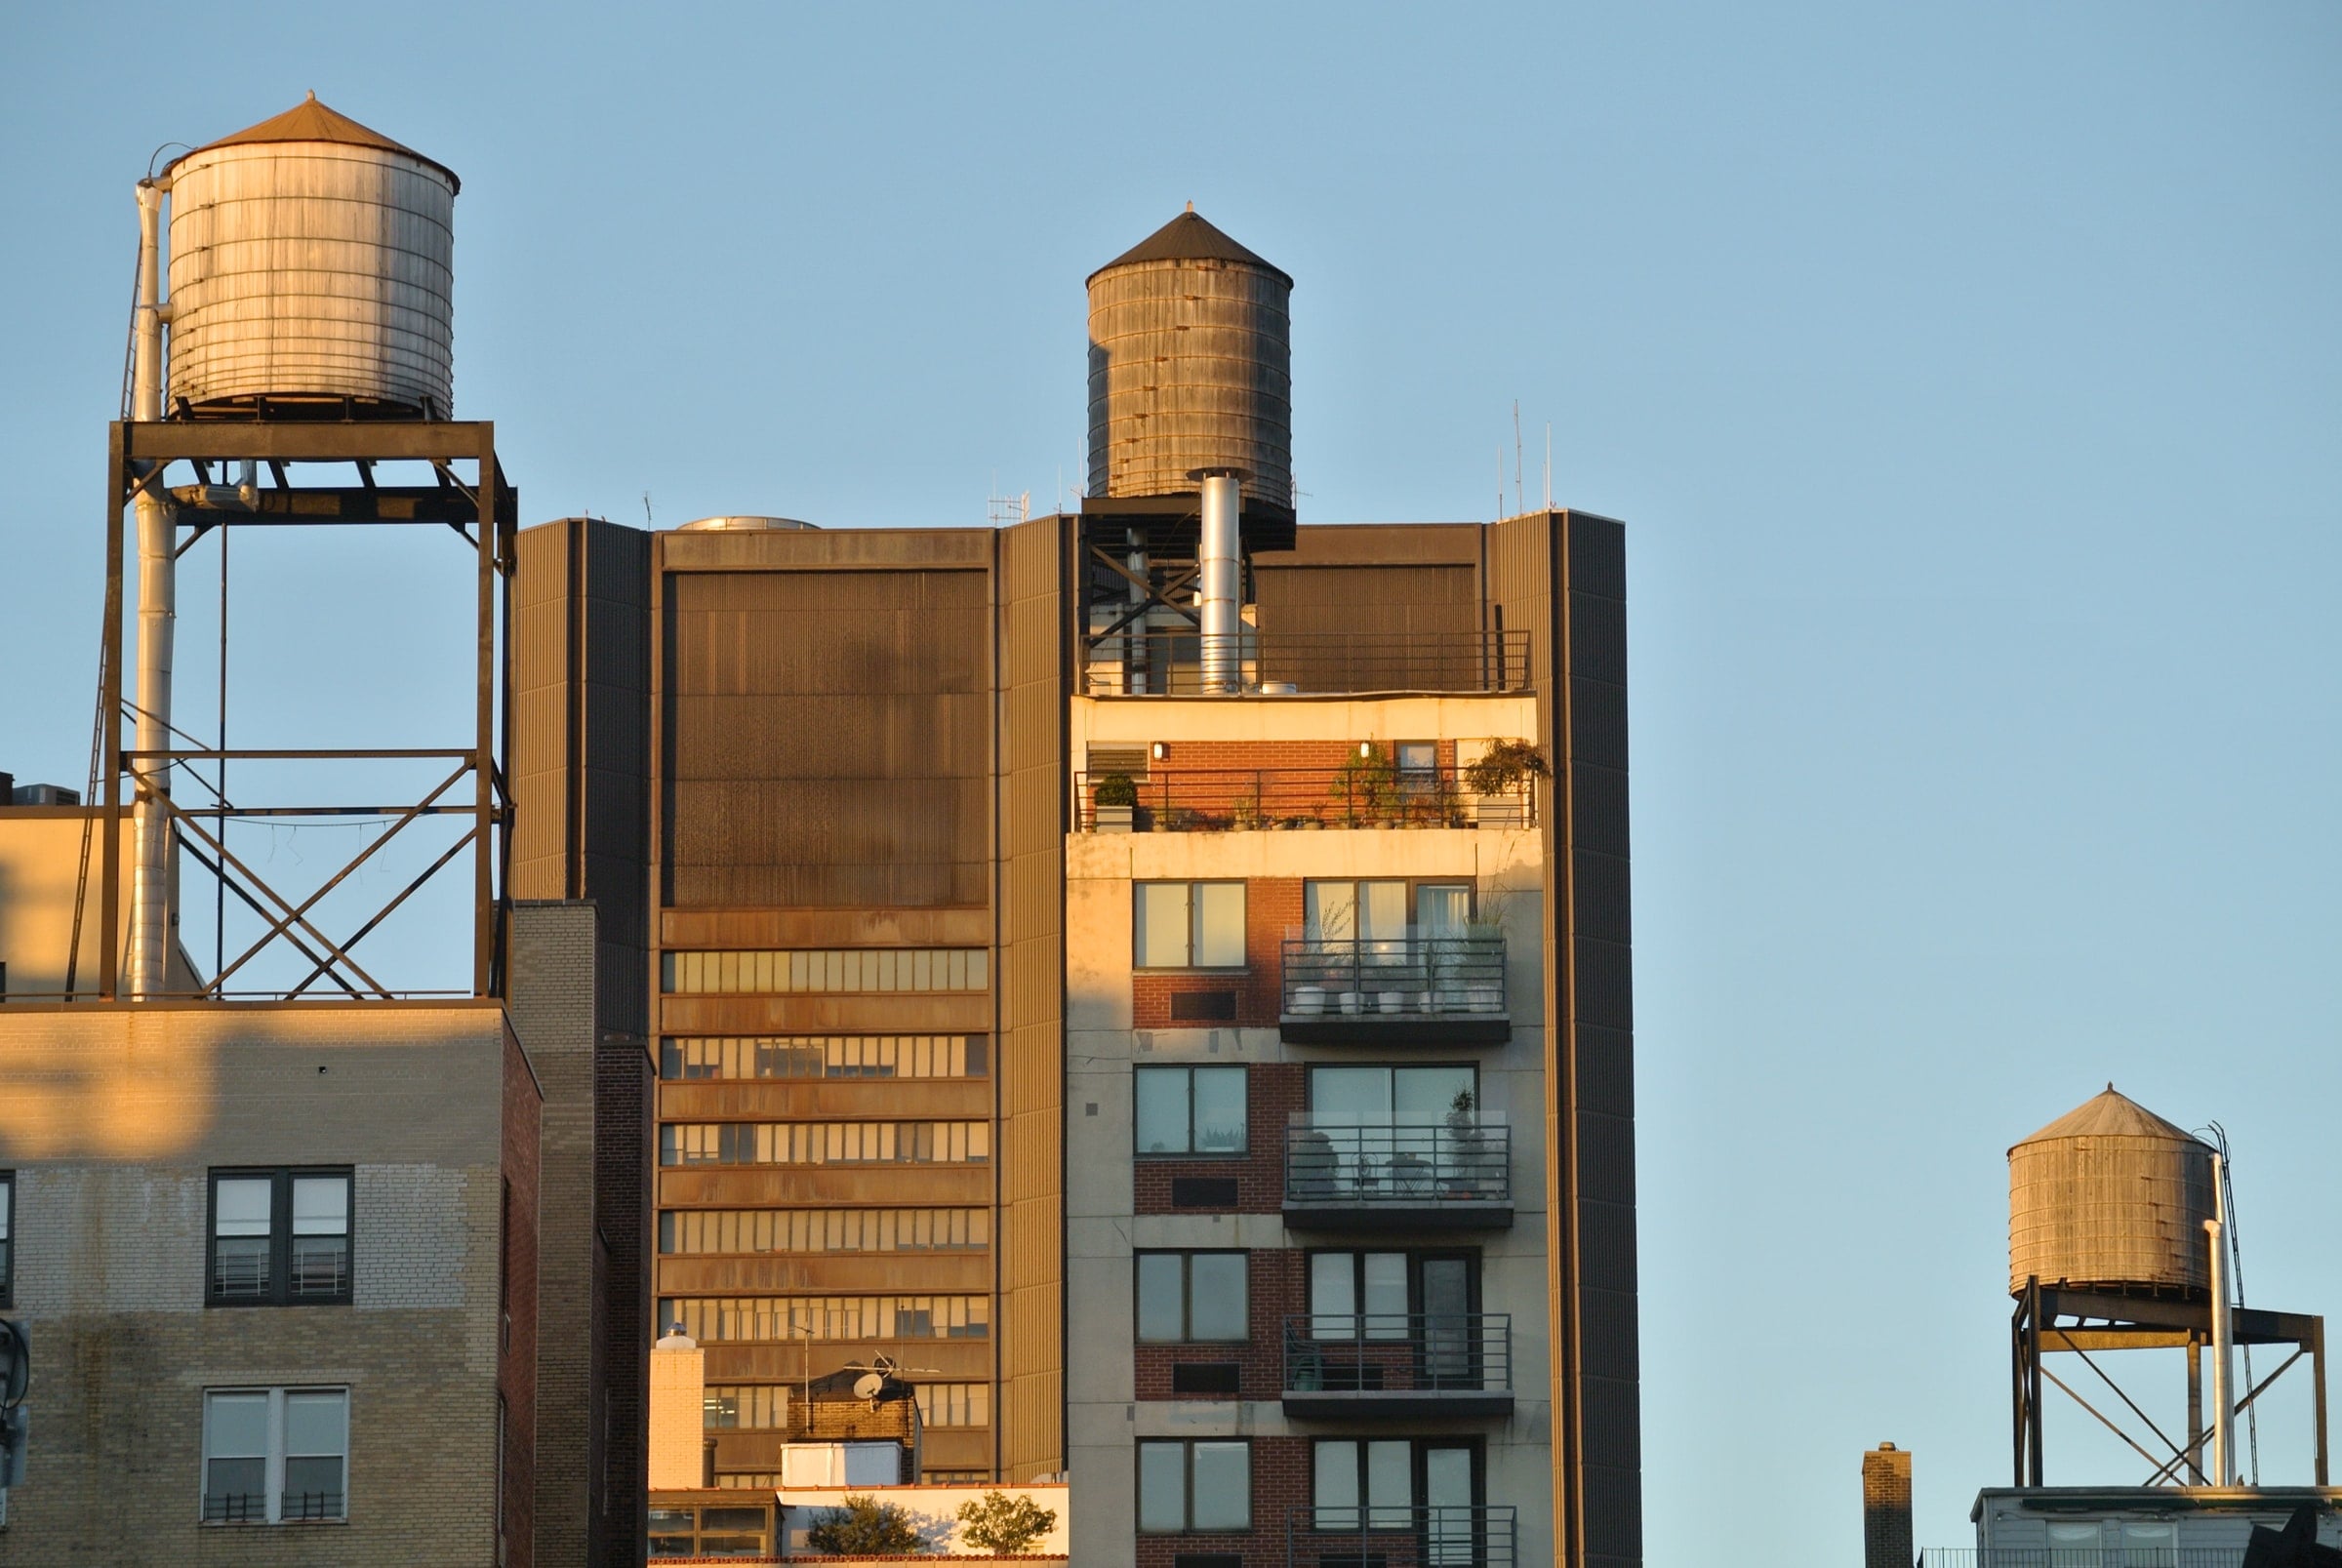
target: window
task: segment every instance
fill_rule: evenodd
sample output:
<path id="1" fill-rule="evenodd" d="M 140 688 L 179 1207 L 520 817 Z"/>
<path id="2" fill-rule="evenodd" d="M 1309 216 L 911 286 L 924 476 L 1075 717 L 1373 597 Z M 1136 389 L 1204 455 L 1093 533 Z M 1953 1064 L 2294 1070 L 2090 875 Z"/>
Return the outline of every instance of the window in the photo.
<path id="1" fill-rule="evenodd" d="M 914 1386 L 914 1396 L 924 1427 L 989 1427 L 989 1384 L 920 1383 Z"/>
<path id="2" fill-rule="evenodd" d="M 684 1332 L 700 1342 L 851 1340 L 983 1338 L 989 1337 L 989 1296 L 760 1298 L 662 1298 L 655 1321 L 662 1325 L 680 1324 Z"/>
<path id="3" fill-rule="evenodd" d="M 662 954 L 663 990 L 671 993 L 879 992 L 981 991 L 989 988 L 989 948 L 939 949 L 845 949 L 731 951 L 672 951 Z"/>
<path id="4" fill-rule="evenodd" d="M 206 1300 L 212 1305 L 347 1304 L 351 1299 L 351 1226 L 352 1173 L 348 1170 L 216 1170 L 211 1177 L 211 1237 Z"/>
<path id="5" fill-rule="evenodd" d="M 985 1163 L 989 1158 L 990 1123 L 983 1121 L 959 1122 L 774 1123 L 668 1123 L 660 1128 L 660 1164 L 665 1165 L 800 1164 Z"/>
<path id="6" fill-rule="evenodd" d="M 652 1508 L 649 1513 L 649 1558 L 677 1558 L 769 1557 L 773 1548 L 770 1507 L 733 1505 Z"/>
<path id="7" fill-rule="evenodd" d="M 946 1209 L 707 1210 L 666 1210 L 659 1216 L 659 1249 L 662 1254 L 741 1254 L 786 1252 L 880 1252 L 981 1249 L 989 1245 L 989 1209 Z"/>
<path id="8" fill-rule="evenodd" d="M 1142 882 L 1134 884 L 1134 966 L 1141 969 L 1241 968 L 1245 965 L 1245 885 L 1239 882 Z"/>
<path id="9" fill-rule="evenodd" d="M 789 1390 L 785 1385 L 743 1385 L 739 1386 L 710 1386 L 704 1387 L 704 1427 L 710 1428 L 774 1428 L 787 1426 Z"/>
<path id="10" fill-rule="evenodd" d="M 1420 1066 L 1312 1066 L 1309 1078 L 1310 1110 L 1313 1125 L 1380 1127 L 1443 1125 L 1452 1111 L 1470 1118 L 1478 1105 L 1476 1068 L 1468 1063 Z M 1469 1097 L 1459 1108 L 1459 1097 Z"/>
<path id="11" fill-rule="evenodd" d="M 1245 1068 L 1239 1066 L 1143 1066 L 1134 1068 L 1135 1148 L 1141 1154 L 1185 1153 L 1242 1153 L 1247 1146 Z"/>
<path id="12" fill-rule="evenodd" d="M 1138 1442 L 1139 1530 L 1144 1533 L 1167 1533 L 1250 1530 L 1251 1523 L 1251 1480 L 1248 1443 L 1243 1441 L 1149 1441 Z"/>
<path id="13" fill-rule="evenodd" d="M 1137 1337 L 1141 1343 L 1233 1343 L 1248 1340 L 1247 1284 L 1247 1254 L 1240 1252 L 1143 1252 L 1136 1255 Z"/>
<path id="14" fill-rule="evenodd" d="M 667 1079 L 984 1077 L 988 1071 L 989 1036 L 975 1035 L 716 1037 L 662 1039 L 661 1076 Z"/>
<path id="15" fill-rule="evenodd" d="M 213 1523 L 269 1523 L 344 1519 L 347 1515 L 345 1491 L 348 1443 L 348 1391 L 344 1388 L 255 1388 L 204 1392 L 202 1520 Z"/>
<path id="16" fill-rule="evenodd" d="M 1312 1496 L 1315 1528 L 1320 1531 L 1419 1530 L 1427 1537 L 1422 1563 L 1462 1564 L 1487 1560 L 1473 1553 L 1478 1532 L 1474 1513 L 1481 1494 L 1477 1448 L 1454 1441 L 1326 1439 L 1312 1443 Z"/>
<path id="17" fill-rule="evenodd" d="M 13 1172 L 0 1171 L 0 1307 L 13 1307 L 13 1209 L 15 1181 Z"/>
<path id="18" fill-rule="evenodd" d="M 1413 935 L 1429 937 L 1464 935 L 1473 910 L 1471 883 L 1410 883 L 1400 880 L 1353 881 L 1306 881 L 1304 893 L 1304 935 L 1309 941 L 1398 943 Z"/>
<path id="19" fill-rule="evenodd" d="M 1411 1254 L 1400 1252 L 1319 1252 L 1308 1257 L 1312 1339 L 1413 1341 L 1424 1347 L 1432 1370 L 1447 1376 L 1465 1373 L 1478 1350 L 1479 1332 L 1475 1324 L 1478 1297 L 1478 1257 L 1472 1253 Z"/>

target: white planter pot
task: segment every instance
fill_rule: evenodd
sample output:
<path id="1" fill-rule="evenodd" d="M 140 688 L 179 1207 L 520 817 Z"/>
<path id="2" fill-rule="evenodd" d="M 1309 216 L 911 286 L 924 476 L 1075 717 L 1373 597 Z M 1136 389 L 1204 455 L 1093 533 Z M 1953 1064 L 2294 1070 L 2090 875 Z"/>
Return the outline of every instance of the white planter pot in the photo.
<path id="1" fill-rule="evenodd" d="M 1322 1015 L 1325 1011 L 1326 995 L 1323 986 L 1309 985 L 1302 985 L 1295 987 L 1293 1012 L 1298 1016 L 1313 1017 Z"/>
<path id="2" fill-rule="evenodd" d="M 1129 806 L 1096 805 L 1094 809 L 1095 831 L 1103 833 L 1129 833 L 1133 831 L 1133 808 Z"/>

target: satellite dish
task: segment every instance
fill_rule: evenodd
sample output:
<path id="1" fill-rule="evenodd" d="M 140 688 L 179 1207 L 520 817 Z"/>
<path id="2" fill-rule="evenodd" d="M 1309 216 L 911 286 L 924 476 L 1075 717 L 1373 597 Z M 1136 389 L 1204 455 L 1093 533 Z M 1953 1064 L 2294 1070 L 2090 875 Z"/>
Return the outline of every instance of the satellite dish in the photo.
<path id="1" fill-rule="evenodd" d="M 868 1399 L 875 1399 L 885 1385 L 885 1378 L 877 1372 L 868 1372 L 858 1379 L 853 1387 L 854 1394 L 859 1398 Z"/>

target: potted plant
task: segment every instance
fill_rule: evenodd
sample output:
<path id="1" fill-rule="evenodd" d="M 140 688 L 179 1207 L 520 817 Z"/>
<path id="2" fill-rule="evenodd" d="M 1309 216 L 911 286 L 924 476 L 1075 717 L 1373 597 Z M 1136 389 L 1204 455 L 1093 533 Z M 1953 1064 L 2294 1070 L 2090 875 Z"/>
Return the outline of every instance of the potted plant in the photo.
<path id="1" fill-rule="evenodd" d="M 1353 827 L 1392 818 L 1401 809 L 1394 762 L 1389 755 L 1370 747 L 1365 751 L 1346 757 L 1336 772 L 1329 794 L 1342 810 L 1344 825 Z"/>
<path id="2" fill-rule="evenodd" d="M 1463 770 L 1466 784 L 1478 798 L 1475 815 L 1480 824 L 1488 826 L 1526 826 L 1528 820 L 1528 780 L 1549 778 L 1552 771 L 1541 750 L 1534 744 L 1521 740 L 1500 739 L 1490 742 L 1485 752 Z"/>
<path id="3" fill-rule="evenodd" d="M 1447 1174 L 1444 1184 L 1450 1195 L 1464 1200 L 1495 1196 L 1497 1187 L 1491 1168 L 1495 1155 L 1476 1120 L 1476 1098 L 1470 1088 L 1458 1090 L 1444 1118 L 1444 1141 L 1449 1151 L 1446 1162 Z"/>
<path id="4" fill-rule="evenodd" d="M 1288 1189 L 1295 1198 L 1330 1198 L 1335 1193 L 1337 1161 L 1332 1142 L 1323 1131 L 1305 1127 L 1291 1132 L 1288 1161 Z"/>
<path id="5" fill-rule="evenodd" d="M 1135 781 L 1126 773 L 1112 772 L 1100 777 L 1093 788 L 1095 831 L 1127 833 L 1133 831 L 1135 809 L 1139 801 Z"/>
<path id="6" fill-rule="evenodd" d="M 1271 825 L 1271 820 L 1263 808 L 1258 788 L 1254 792 L 1235 801 L 1232 808 L 1232 826 L 1239 831 L 1263 830 Z"/>

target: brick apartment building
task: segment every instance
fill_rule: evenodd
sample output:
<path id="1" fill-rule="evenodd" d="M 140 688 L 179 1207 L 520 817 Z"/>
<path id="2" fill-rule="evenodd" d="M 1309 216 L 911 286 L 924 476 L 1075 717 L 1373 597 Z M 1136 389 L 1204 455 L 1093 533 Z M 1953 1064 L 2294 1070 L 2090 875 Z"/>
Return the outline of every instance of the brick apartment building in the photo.
<path id="1" fill-rule="evenodd" d="M 1623 529 L 1564 510 L 1474 525 L 1298 526 L 1290 503 L 1285 275 L 1190 213 L 1091 278 L 1092 491 L 1076 511 L 1002 528 L 828 529 L 736 517 L 652 534 L 578 519 L 522 534 L 515 781 L 522 823 L 559 821 L 536 892 L 596 903 L 610 985 L 638 986 L 655 1085 L 655 1279 L 643 1334 L 679 1324 L 704 1349 L 718 1485 L 766 1473 L 787 1432 L 787 1385 L 886 1356 L 928 1389 L 923 1459 L 930 1480 L 1070 1478 L 1074 1560 L 1185 1567 L 1639 1561 Z"/>

